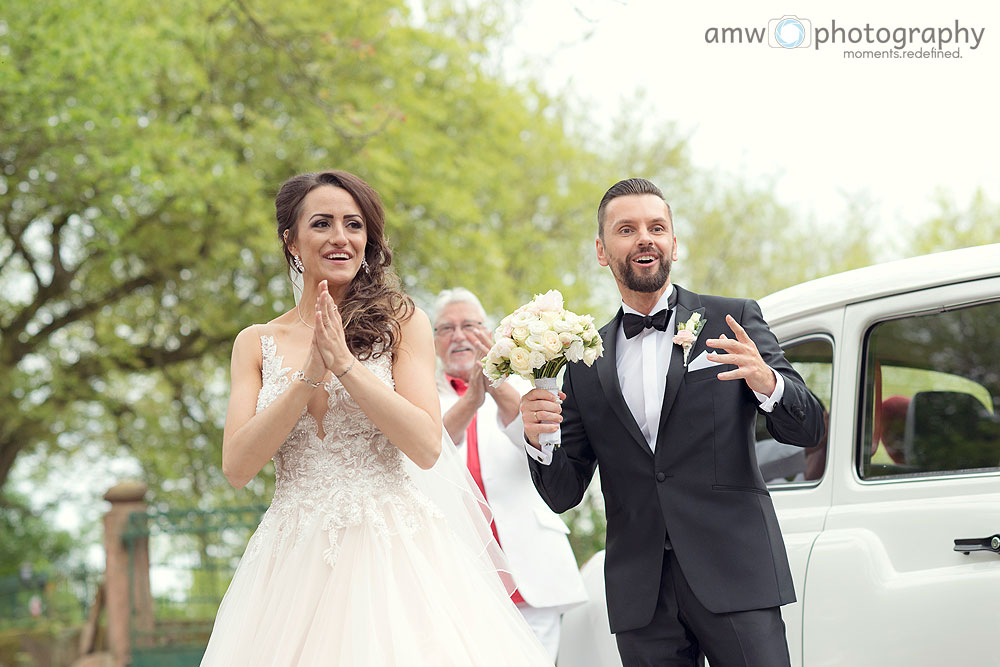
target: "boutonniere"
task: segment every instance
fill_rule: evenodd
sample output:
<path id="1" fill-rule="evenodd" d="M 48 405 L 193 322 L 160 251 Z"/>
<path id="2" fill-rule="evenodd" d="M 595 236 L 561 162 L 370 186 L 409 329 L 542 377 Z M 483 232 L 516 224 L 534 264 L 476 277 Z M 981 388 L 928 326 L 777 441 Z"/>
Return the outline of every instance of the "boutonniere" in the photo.
<path id="1" fill-rule="evenodd" d="M 677 331 L 672 340 L 674 344 L 681 345 L 683 350 L 683 366 L 687 368 L 690 351 L 704 325 L 707 320 L 702 319 L 702 314 L 695 311 L 686 322 L 678 324 Z"/>

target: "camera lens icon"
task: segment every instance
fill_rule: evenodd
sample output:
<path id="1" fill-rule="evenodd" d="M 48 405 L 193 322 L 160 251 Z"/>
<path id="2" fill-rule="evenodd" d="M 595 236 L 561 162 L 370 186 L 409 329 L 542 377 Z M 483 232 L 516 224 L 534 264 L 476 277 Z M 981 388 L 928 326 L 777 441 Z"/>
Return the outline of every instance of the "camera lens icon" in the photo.
<path id="1" fill-rule="evenodd" d="M 768 45 L 773 48 L 783 48 L 788 49 L 808 47 L 811 43 L 812 28 L 811 21 L 792 15 L 786 15 L 779 18 L 768 20 Z"/>

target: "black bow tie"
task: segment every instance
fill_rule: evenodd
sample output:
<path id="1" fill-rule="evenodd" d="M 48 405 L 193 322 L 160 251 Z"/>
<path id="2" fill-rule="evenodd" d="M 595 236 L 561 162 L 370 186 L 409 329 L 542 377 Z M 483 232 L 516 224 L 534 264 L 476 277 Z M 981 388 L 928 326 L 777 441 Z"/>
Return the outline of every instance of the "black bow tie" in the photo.
<path id="1" fill-rule="evenodd" d="M 641 333 L 644 329 L 652 327 L 660 331 L 665 331 L 672 312 L 670 309 L 663 309 L 651 315 L 644 316 L 631 313 L 624 313 L 622 321 L 623 331 L 627 339 L 631 339 Z"/>

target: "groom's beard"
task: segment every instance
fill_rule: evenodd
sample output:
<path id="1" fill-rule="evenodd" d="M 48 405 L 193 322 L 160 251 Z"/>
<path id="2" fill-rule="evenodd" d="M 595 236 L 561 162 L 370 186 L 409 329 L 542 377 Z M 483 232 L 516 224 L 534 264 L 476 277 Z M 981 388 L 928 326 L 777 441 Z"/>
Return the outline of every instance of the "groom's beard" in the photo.
<path id="1" fill-rule="evenodd" d="M 670 257 L 658 253 L 659 268 L 655 273 L 644 275 L 638 273 L 631 261 L 632 257 L 641 254 L 647 254 L 652 251 L 647 249 L 634 252 L 623 261 L 613 260 L 610 264 L 613 275 L 631 291 L 643 293 L 650 293 L 655 292 L 662 288 L 669 277 L 672 262 Z"/>

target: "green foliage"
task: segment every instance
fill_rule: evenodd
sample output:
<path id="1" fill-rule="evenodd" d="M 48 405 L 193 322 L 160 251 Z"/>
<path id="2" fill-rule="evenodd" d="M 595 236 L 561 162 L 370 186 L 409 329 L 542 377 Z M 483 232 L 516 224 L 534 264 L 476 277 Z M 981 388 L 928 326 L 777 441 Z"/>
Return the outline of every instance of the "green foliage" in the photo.
<path id="1" fill-rule="evenodd" d="M 5 492 L 0 498 L 0 577 L 20 574 L 22 566 L 30 566 L 32 572 L 43 572 L 51 570 L 55 565 L 61 565 L 72 547 L 72 536 L 67 532 L 53 528 L 42 516 L 47 508 L 40 510 L 33 510 L 29 507 L 26 499 L 11 492 Z"/>
<path id="2" fill-rule="evenodd" d="M 579 262 L 582 210 L 590 208 L 589 155 L 566 136 L 557 103 L 531 87 L 512 86 L 485 71 L 484 45 L 501 19 L 485 10 L 462 12 L 437 3 L 426 28 L 415 27 L 404 1 L 317 3 L 177 0 L 152 5 L 134 0 L 105 4 L 13 0 L 0 29 L 0 132 L 5 138 L 0 157 L 0 393 L 0 489 L 22 451 L 71 452 L 85 446 L 132 453 L 142 463 L 155 499 L 226 496 L 218 469 L 226 358 L 234 333 L 250 323 L 268 320 L 293 305 L 272 224 L 272 195 L 287 176 L 332 166 L 352 170 L 372 182 L 386 201 L 398 270 L 417 298 L 457 281 L 475 287 L 498 311 L 511 308 L 542 287 L 562 287 L 570 297 L 587 293 L 583 284 L 572 285 Z M 567 256 L 570 261 L 537 262 L 537 257 Z M 267 494 L 267 480 L 255 492 Z"/>
<path id="3" fill-rule="evenodd" d="M 563 514 L 563 518 L 570 528 L 569 540 L 578 564 L 581 568 L 594 554 L 605 548 L 605 536 L 607 524 L 603 503 L 603 498 L 596 493 L 597 485 L 595 484 L 588 491 L 579 505 Z"/>
<path id="4" fill-rule="evenodd" d="M 909 244 L 907 255 L 919 255 L 953 249 L 1000 242 L 1000 202 L 991 201 L 982 190 L 978 189 L 971 199 L 967 207 L 963 208 L 952 199 L 942 194 L 938 199 L 939 212 L 920 226 Z"/>

